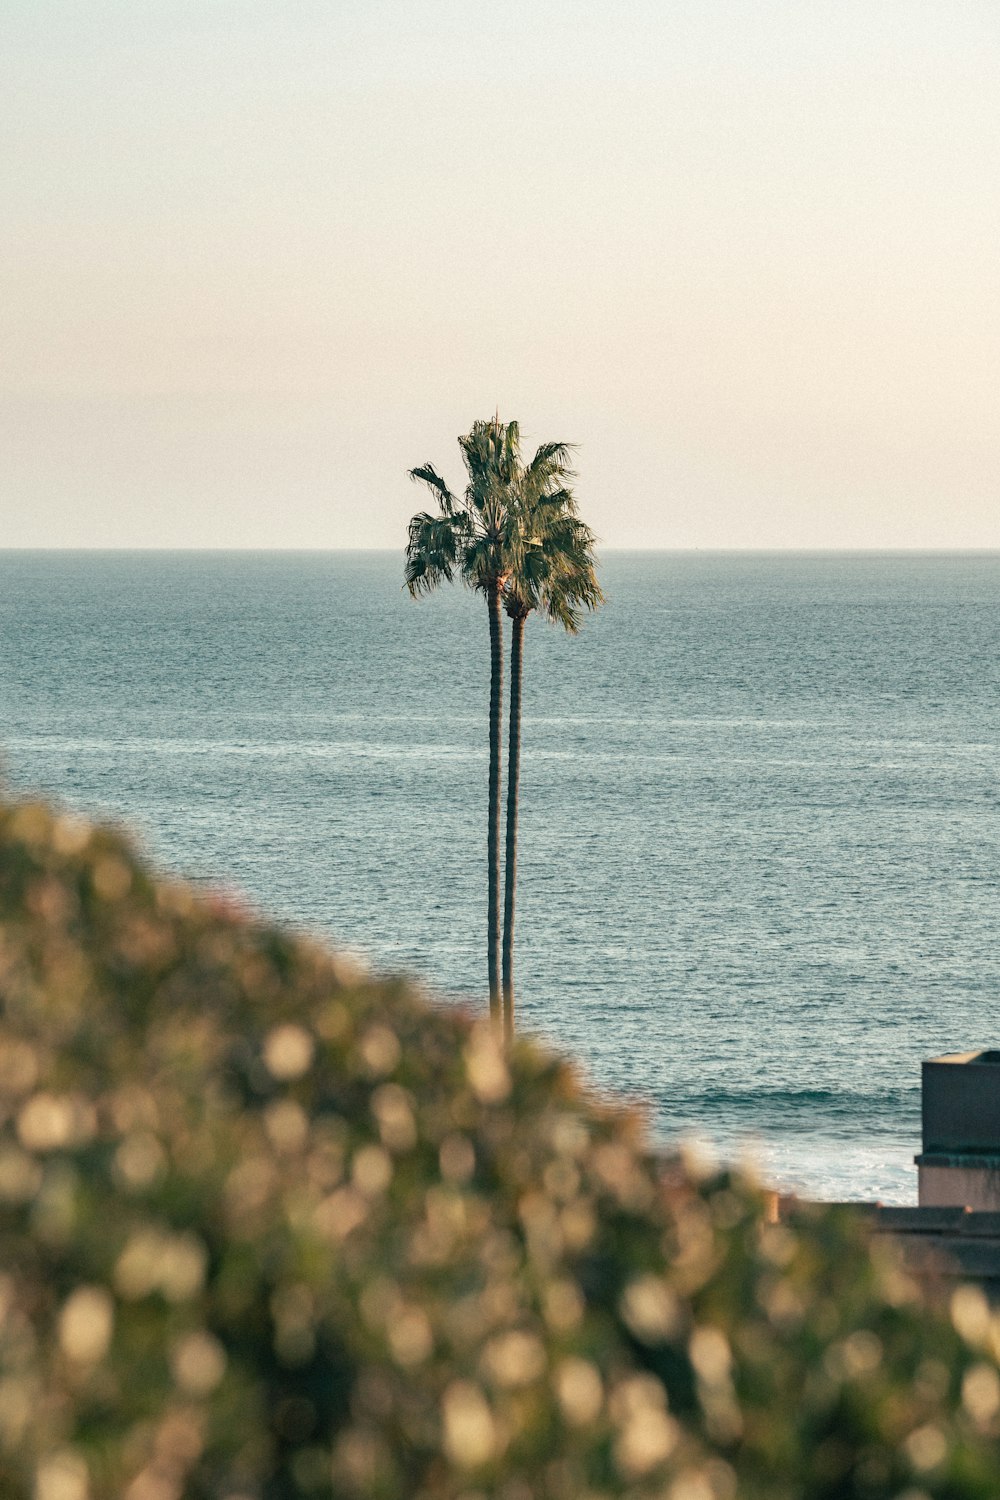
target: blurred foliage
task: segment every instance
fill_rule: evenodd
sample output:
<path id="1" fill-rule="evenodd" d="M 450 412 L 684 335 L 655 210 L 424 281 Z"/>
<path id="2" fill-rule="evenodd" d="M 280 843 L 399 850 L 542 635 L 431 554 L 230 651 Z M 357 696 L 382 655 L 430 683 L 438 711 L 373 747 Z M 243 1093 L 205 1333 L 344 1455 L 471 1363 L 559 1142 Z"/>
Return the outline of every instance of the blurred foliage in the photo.
<path id="1" fill-rule="evenodd" d="M 658 1164 L 634 1118 L 590 1101 L 566 1064 L 524 1042 L 506 1060 L 485 1029 L 400 982 L 375 982 L 319 946 L 153 876 L 123 837 L 26 802 L 0 806 L 0 1491 L 9 1500 L 270 1500 L 314 1496 L 398 1500 L 752 1500 L 1000 1496 L 1000 1325 L 977 1290 L 962 1287 L 943 1311 L 928 1305 L 886 1246 L 870 1248 L 857 1216 L 827 1210 L 768 1226 L 759 1190 L 735 1174 L 700 1175 L 681 1160 Z"/>

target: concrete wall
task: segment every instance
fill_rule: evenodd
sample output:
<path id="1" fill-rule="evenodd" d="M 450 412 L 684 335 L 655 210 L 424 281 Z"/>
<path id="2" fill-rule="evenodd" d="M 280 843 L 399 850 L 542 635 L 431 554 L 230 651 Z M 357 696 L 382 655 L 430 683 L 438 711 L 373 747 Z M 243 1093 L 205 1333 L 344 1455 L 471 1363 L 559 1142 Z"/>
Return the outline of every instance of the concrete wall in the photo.
<path id="1" fill-rule="evenodd" d="M 993 1159 L 987 1163 L 933 1164 L 918 1162 L 918 1201 L 920 1206 L 947 1206 L 966 1207 L 974 1211 L 1000 1211 L 1000 1166 Z"/>

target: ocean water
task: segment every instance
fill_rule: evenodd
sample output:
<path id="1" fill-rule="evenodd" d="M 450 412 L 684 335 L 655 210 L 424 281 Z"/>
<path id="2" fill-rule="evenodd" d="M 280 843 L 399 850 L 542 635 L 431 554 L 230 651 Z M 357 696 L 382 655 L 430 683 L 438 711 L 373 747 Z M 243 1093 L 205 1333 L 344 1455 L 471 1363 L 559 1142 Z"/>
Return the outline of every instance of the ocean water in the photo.
<path id="1" fill-rule="evenodd" d="M 517 962 L 521 1025 L 578 1059 L 596 1089 L 643 1099 L 660 1139 L 696 1138 L 724 1157 L 751 1156 L 768 1179 L 819 1196 L 914 1200 L 922 1057 L 1000 1044 L 1000 800 L 1000 555 L 608 554 L 601 568 L 610 603 L 574 640 L 534 619 L 527 626 Z M 385 554 L 17 553 L 0 553 L 0 742 L 11 784 L 132 825 L 160 864 L 205 883 L 240 889 L 262 911 L 327 935 L 381 969 L 415 972 L 444 998 L 485 1006 L 484 934 L 487 630 L 483 601 L 455 587 L 417 605 L 401 589 L 401 556 Z"/>

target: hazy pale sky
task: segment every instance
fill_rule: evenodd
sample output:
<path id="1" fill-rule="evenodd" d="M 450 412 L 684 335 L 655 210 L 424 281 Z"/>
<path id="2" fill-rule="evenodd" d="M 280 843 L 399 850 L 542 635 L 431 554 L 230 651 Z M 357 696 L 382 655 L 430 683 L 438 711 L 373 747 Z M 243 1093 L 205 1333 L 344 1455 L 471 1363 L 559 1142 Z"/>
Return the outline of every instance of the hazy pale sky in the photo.
<path id="1" fill-rule="evenodd" d="M 518 417 L 528 438 L 578 441 L 581 508 L 607 545 L 673 547 L 1000 547 L 1000 10 L 997 0 L 440 0 L 6 0 L 0 25 L 4 202 L 0 249 L 0 546 L 398 546 L 419 496 L 404 471 L 429 457 L 459 482 L 457 436 L 478 416 Z"/>

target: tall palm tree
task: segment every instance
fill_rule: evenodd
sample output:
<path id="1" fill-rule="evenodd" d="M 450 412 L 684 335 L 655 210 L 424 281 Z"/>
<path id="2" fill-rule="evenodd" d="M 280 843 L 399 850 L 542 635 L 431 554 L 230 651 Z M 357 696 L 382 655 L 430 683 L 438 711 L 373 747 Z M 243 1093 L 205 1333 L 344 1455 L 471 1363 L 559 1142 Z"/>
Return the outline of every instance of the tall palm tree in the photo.
<path id="1" fill-rule="evenodd" d="M 594 610 L 605 600 L 596 577 L 593 532 L 579 520 L 569 481 L 574 477 L 568 465 L 570 449 L 565 443 L 542 444 L 520 478 L 515 505 L 503 603 L 512 625 L 505 861 L 505 891 L 502 957 L 504 1033 L 507 1043 L 513 1038 L 515 1005 L 513 971 L 524 626 L 530 612 L 536 610 L 574 635 L 579 630 L 582 610 Z"/>
<path id="2" fill-rule="evenodd" d="M 498 1031 L 502 1025 L 500 974 L 500 858 L 501 724 L 503 675 L 501 598 L 510 568 L 515 495 L 521 472 L 518 424 L 503 424 L 498 418 L 475 422 L 469 434 L 458 439 L 469 480 L 462 496 L 455 496 L 430 462 L 410 471 L 410 477 L 426 485 L 437 502 L 437 511 L 417 513 L 409 523 L 405 577 L 411 596 L 429 593 L 458 574 L 462 581 L 484 595 L 488 607 L 491 669 L 489 729 L 489 800 L 487 853 L 488 875 L 487 937 L 490 1015 Z"/>

